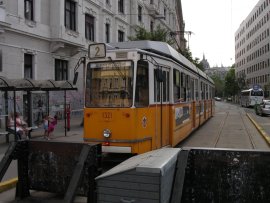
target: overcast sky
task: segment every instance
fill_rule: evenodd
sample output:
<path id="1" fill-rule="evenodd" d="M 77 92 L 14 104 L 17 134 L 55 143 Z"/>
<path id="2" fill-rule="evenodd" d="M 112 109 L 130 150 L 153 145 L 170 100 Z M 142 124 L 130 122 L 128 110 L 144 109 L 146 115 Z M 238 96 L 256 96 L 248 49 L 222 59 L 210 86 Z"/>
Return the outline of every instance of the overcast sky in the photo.
<path id="1" fill-rule="evenodd" d="M 189 36 L 189 46 L 194 58 L 197 57 L 202 60 L 204 54 L 210 65 L 210 67 L 216 66 L 231 66 L 234 62 L 234 35 L 240 24 L 244 20 L 259 1 L 260 0 L 181 0 L 182 4 L 183 17 L 185 22 L 185 30 L 194 33 Z M 188 41 L 188 37 L 186 34 L 185 37 Z"/>

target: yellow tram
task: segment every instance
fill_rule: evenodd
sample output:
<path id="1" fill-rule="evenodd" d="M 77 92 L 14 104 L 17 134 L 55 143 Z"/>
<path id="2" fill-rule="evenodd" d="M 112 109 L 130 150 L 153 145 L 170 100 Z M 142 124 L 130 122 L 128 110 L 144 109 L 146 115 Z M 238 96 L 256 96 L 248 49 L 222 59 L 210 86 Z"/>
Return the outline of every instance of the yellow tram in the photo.
<path id="1" fill-rule="evenodd" d="M 213 98 L 214 90 L 214 83 L 208 76 L 170 46 L 164 42 L 144 41 L 132 41 L 112 44 L 93 44 L 89 46 L 89 56 L 85 63 L 85 80 L 84 139 L 87 142 L 94 142 L 103 143 L 102 152 L 119 153 L 139 154 L 156 149 L 169 146 L 174 147 L 213 115 L 214 111 L 214 102 Z"/>

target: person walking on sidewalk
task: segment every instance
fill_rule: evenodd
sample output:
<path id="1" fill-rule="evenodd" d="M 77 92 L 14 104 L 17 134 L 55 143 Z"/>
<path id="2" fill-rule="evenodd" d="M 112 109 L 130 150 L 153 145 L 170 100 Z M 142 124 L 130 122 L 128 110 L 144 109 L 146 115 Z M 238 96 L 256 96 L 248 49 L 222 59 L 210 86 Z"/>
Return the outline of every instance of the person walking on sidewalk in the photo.
<path id="1" fill-rule="evenodd" d="M 15 134 L 16 138 L 16 140 L 21 140 L 23 132 L 22 128 L 16 125 L 16 131 L 15 133 L 14 123 L 15 125 L 14 115 L 11 111 L 9 118 L 8 116 L 8 121 L 7 126 L 10 131 Z"/>
<path id="2" fill-rule="evenodd" d="M 57 116 L 55 115 L 54 117 L 48 116 L 46 115 L 43 120 L 44 132 L 44 138 L 48 140 L 50 140 L 51 133 L 53 132 L 57 124 Z"/>
<path id="3" fill-rule="evenodd" d="M 48 130 L 49 120 L 47 115 L 46 114 L 43 118 L 43 124 L 44 132 L 44 136 L 43 134 L 44 139 L 47 139 L 48 137 Z"/>
<path id="4" fill-rule="evenodd" d="M 51 134 L 54 130 L 57 124 L 57 116 L 55 115 L 54 117 L 50 117 L 48 129 L 48 141 L 50 138 Z"/>

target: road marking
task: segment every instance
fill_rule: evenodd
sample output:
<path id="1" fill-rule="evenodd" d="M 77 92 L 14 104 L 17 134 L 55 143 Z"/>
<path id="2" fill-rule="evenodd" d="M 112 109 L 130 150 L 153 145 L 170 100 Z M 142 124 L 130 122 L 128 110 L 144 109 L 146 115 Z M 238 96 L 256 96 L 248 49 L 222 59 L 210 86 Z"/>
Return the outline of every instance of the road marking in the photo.
<path id="1" fill-rule="evenodd" d="M 248 117 L 255 126 L 259 132 L 264 138 L 269 145 L 270 145 L 270 137 L 263 129 L 254 119 L 253 120 L 249 114 L 248 112 L 247 115 Z"/>

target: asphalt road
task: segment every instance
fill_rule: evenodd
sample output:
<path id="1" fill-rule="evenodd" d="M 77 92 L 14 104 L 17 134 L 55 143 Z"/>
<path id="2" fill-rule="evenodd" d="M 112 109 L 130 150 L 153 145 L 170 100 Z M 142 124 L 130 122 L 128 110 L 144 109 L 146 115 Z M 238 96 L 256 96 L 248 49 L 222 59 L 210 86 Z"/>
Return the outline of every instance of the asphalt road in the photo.
<path id="1" fill-rule="evenodd" d="M 262 117 L 255 115 L 254 110 L 247 108 L 243 108 L 235 104 L 223 102 L 216 102 L 216 106 L 215 115 L 201 127 L 190 135 L 188 139 L 187 139 L 178 146 L 183 147 L 195 147 L 218 148 L 226 148 L 266 150 L 270 149 L 269 145 L 253 124 L 247 115 L 247 113 L 260 125 L 264 128 L 264 130 L 270 134 L 270 117 Z M 53 199 L 60 199 L 52 194 L 35 191 L 31 191 L 31 198 L 24 201 L 15 200 L 15 188 L 2 193 L 0 193 L 0 203 L 30 202 L 34 203 L 49 202 Z M 63 128 L 58 127 L 59 131 L 55 132 L 53 139 L 64 141 L 82 141 L 83 128 L 78 126 L 79 120 L 75 125 L 70 132 L 68 132 L 67 136 L 63 136 Z M 14 161 L 10 167 L 7 174 L 5 175 L 4 179 L 8 179 L 17 176 L 17 171 L 16 162 Z M 3 155 L 8 145 L 2 141 L 0 145 L 0 159 Z M 78 197 L 73 201 L 77 203 L 86 202 L 86 198 Z M 37 135 L 35 139 L 41 139 L 43 138 Z"/>
<path id="2" fill-rule="evenodd" d="M 266 150 L 270 149 L 269 145 L 264 138 L 258 131 L 253 124 L 247 115 L 247 113 L 260 125 L 267 131 L 265 132 L 270 132 L 270 117 L 262 117 L 255 115 L 253 108 L 244 108 L 232 103 L 222 102 L 216 101 L 216 111 L 214 116 L 200 128 L 189 136 L 190 137 L 178 146 L 183 147 L 195 147 L 218 148 L 249 149 Z"/>

